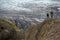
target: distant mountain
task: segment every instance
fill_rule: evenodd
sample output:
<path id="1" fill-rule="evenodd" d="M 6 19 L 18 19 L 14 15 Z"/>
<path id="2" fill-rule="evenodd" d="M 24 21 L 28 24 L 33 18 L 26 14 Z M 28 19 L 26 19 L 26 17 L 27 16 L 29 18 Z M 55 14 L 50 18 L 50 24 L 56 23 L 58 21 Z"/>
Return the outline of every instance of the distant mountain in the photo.
<path id="1" fill-rule="evenodd" d="M 28 28 L 29 26 L 38 24 L 39 23 L 44 21 L 44 19 L 33 18 L 23 17 L 25 16 L 21 16 L 19 17 L 15 17 L 15 19 L 9 19 L 17 25 L 15 26 L 18 26 L 20 28 L 24 29 L 24 30 Z"/>

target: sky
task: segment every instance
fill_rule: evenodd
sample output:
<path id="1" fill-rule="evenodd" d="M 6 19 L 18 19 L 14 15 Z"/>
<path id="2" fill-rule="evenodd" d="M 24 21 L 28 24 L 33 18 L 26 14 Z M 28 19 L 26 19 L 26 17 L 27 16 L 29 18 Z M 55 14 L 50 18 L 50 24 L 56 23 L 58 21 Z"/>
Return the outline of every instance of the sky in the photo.
<path id="1" fill-rule="evenodd" d="M 24 12 L 28 13 L 28 14 L 33 14 L 33 13 L 37 15 L 41 14 L 42 15 L 44 14 L 45 15 L 46 12 L 45 12 L 47 9 L 45 7 L 53 4 L 54 5 L 54 4 L 60 4 L 60 0 L 0 0 L 0 9 L 2 9 L 2 10 L 7 10 L 7 13 L 21 13 L 21 12 L 24 14 Z M 12 10 L 14 10 L 13 12 Z M 9 10 L 9 11 L 8 11 Z M 11 12 L 10 11 L 11 11 Z M 1 13 L 1 12 L 0 12 Z M 4 13 L 4 12 L 3 12 Z M 29 13 L 28 12 L 29 12 Z"/>
<path id="2" fill-rule="evenodd" d="M 16 10 L 26 10 L 31 11 L 29 8 L 30 6 L 34 8 L 33 5 L 38 6 L 34 4 L 40 4 L 38 5 L 43 4 L 49 5 L 48 4 L 60 3 L 59 1 L 60 1 L 60 0 L 4 0 L 0 0 L 0 9 L 2 9 L 13 10 L 13 9 Z"/>

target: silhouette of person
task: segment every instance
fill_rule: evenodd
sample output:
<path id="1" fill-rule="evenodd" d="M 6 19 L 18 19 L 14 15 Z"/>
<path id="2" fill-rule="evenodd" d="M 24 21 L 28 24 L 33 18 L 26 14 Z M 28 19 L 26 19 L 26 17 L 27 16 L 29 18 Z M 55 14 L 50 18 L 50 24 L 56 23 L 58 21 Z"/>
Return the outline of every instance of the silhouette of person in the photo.
<path id="1" fill-rule="evenodd" d="M 47 12 L 47 18 L 49 18 L 49 14 Z"/>
<path id="2" fill-rule="evenodd" d="M 53 12 L 50 12 L 51 18 L 53 18 Z"/>

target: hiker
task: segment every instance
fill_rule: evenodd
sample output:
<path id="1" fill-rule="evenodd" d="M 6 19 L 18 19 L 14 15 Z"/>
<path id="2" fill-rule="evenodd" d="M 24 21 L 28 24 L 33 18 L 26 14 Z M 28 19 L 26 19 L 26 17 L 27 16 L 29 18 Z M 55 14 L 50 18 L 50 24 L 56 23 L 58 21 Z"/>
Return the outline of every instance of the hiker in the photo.
<path id="1" fill-rule="evenodd" d="M 47 18 L 49 18 L 49 14 L 47 12 Z"/>
<path id="2" fill-rule="evenodd" d="M 52 11 L 49 13 L 47 13 L 47 18 L 53 18 L 53 12 Z"/>
<path id="3" fill-rule="evenodd" d="M 51 10 L 50 15 L 52 19 L 53 17 L 53 12 Z"/>

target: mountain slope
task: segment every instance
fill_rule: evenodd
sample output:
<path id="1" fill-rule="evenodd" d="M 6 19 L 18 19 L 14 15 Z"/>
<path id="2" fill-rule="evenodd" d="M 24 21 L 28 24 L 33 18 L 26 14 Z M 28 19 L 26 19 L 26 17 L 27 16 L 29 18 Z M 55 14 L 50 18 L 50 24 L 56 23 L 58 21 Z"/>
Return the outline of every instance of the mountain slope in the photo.
<path id="1" fill-rule="evenodd" d="M 26 30 L 25 35 L 25 40 L 60 40 L 60 19 L 49 19 L 47 20 L 46 20 L 40 24 L 36 25 L 34 25 L 28 29 Z"/>

